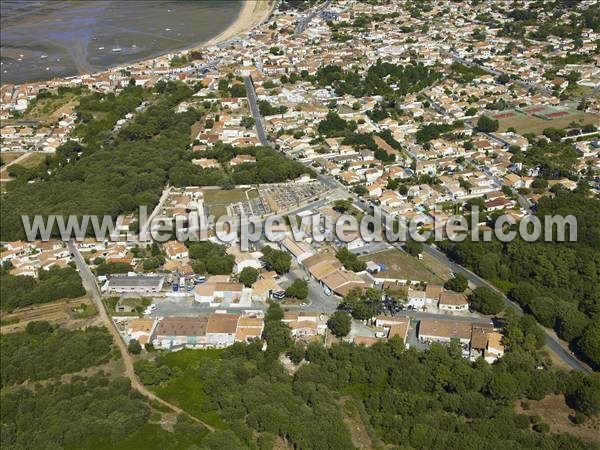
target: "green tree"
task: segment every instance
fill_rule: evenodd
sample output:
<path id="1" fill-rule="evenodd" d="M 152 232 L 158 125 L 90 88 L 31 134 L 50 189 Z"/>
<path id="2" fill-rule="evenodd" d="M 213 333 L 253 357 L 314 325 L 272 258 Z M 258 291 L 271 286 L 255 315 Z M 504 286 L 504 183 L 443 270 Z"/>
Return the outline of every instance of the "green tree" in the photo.
<path id="1" fill-rule="evenodd" d="M 423 252 L 423 244 L 420 242 L 409 239 L 411 240 L 407 240 L 404 244 L 404 248 L 408 254 L 409 254 L 416 257 L 417 256 Z"/>
<path id="2" fill-rule="evenodd" d="M 575 408 L 580 411 L 589 416 L 599 415 L 600 411 L 600 376 L 596 373 L 584 380 L 571 397 L 570 400 Z"/>
<path id="3" fill-rule="evenodd" d="M 596 368 L 600 368 L 600 319 L 597 319 L 589 325 L 584 331 L 577 345 L 578 348 L 585 357 L 592 362 Z"/>
<path id="4" fill-rule="evenodd" d="M 444 284 L 444 288 L 457 292 L 463 292 L 467 289 L 468 285 L 468 281 L 466 277 L 461 273 L 456 273 L 453 278 L 449 280 Z"/>
<path id="5" fill-rule="evenodd" d="M 290 268 L 291 264 L 291 256 L 287 253 L 283 251 L 277 250 L 267 246 L 263 250 L 263 255 L 261 259 L 265 264 L 265 268 L 268 270 L 272 270 L 276 271 L 280 275 L 288 272 Z"/>
<path id="6" fill-rule="evenodd" d="M 255 283 L 258 278 L 259 274 L 258 270 L 252 267 L 246 267 L 238 274 L 239 281 L 243 283 L 247 287 L 251 287 Z"/>
<path id="7" fill-rule="evenodd" d="M 343 311 L 337 311 L 332 314 L 327 323 L 327 326 L 336 337 L 342 337 L 347 336 L 351 329 L 351 318 L 349 314 Z"/>
<path id="8" fill-rule="evenodd" d="M 132 354 L 136 355 L 140 354 L 142 350 L 142 346 L 140 345 L 139 341 L 135 339 L 131 339 L 128 344 L 128 352 Z"/>
<path id="9" fill-rule="evenodd" d="M 285 291 L 287 297 L 291 297 L 296 298 L 302 300 L 307 298 L 309 293 L 308 284 L 305 280 L 300 279 L 296 279 Z"/>
<path id="10" fill-rule="evenodd" d="M 356 272 L 360 272 L 366 270 L 366 263 L 359 259 L 357 255 L 349 251 L 346 247 L 342 247 L 341 249 L 336 252 L 336 257 L 344 266 L 348 270 Z"/>
<path id="11" fill-rule="evenodd" d="M 494 132 L 498 130 L 499 126 L 499 122 L 483 114 L 478 120 L 476 127 L 478 131 L 485 132 Z"/>
<path id="12" fill-rule="evenodd" d="M 252 117 L 247 116 L 242 118 L 241 123 L 242 126 L 247 129 L 252 129 L 255 125 L 255 119 Z"/>
<path id="13" fill-rule="evenodd" d="M 470 304 L 472 308 L 486 315 L 494 315 L 500 313 L 504 308 L 505 304 L 501 295 L 497 292 L 487 287 L 477 287 L 470 296 Z"/>

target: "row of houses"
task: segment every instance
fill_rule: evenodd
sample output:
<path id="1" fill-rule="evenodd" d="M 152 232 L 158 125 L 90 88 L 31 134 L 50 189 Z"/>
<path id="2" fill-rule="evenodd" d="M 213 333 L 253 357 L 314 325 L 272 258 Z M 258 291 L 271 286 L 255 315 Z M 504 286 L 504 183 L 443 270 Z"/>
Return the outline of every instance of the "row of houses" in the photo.
<path id="1" fill-rule="evenodd" d="M 504 355 L 504 346 L 502 343 L 502 335 L 499 331 L 495 330 L 491 323 L 473 323 L 457 321 L 424 319 L 419 322 L 418 329 L 418 337 L 421 342 L 426 343 L 437 343 L 448 344 L 454 342 L 458 343 L 462 349 L 463 356 L 472 360 L 483 358 L 490 364 Z"/>
<path id="2" fill-rule="evenodd" d="M 416 309 L 420 309 L 429 306 L 436 306 L 442 311 L 466 312 L 470 308 L 466 294 L 445 290 L 442 286 L 430 284 L 423 290 L 419 290 L 409 287 L 407 294 L 407 305 L 414 307 Z"/>
<path id="3" fill-rule="evenodd" d="M 37 241 L 31 242 L 17 241 L 7 242 L 2 245 L 3 249 L 0 253 L 0 264 L 10 263 L 11 267 L 10 274 L 14 276 L 26 276 L 37 277 L 40 270 L 48 270 L 54 267 L 63 268 L 67 266 L 71 260 L 70 252 L 64 242 L 57 240 L 52 240 L 48 241 Z"/>
<path id="4" fill-rule="evenodd" d="M 137 318 L 129 320 L 124 330 L 126 340 L 136 339 L 141 344 L 152 343 L 155 348 L 170 350 L 184 348 L 202 349 L 207 348 L 223 348 L 232 345 L 236 342 L 249 342 L 261 338 L 264 327 L 264 318 L 262 313 L 246 312 L 242 314 L 235 314 L 220 312 L 190 316 L 174 316 L 155 318 Z M 303 312 L 292 313 L 287 311 L 281 321 L 289 326 L 293 337 L 300 340 L 308 340 L 315 336 L 324 334 L 326 329 L 326 322 L 325 317 L 317 313 Z"/>

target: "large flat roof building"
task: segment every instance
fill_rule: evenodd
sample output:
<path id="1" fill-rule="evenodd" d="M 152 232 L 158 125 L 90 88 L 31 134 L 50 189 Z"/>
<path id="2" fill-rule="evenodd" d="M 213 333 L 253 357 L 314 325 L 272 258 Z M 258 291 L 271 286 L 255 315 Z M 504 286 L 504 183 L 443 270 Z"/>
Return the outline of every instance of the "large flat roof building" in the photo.
<path id="1" fill-rule="evenodd" d="M 161 291 L 164 283 L 164 277 L 160 276 L 112 276 L 103 287 L 103 290 L 109 293 L 153 293 Z"/>

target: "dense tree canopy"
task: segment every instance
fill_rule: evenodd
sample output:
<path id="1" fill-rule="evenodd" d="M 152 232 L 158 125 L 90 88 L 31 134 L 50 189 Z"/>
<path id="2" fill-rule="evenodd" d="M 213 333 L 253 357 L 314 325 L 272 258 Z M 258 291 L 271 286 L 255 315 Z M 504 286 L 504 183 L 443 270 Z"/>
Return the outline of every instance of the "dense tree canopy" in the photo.
<path id="1" fill-rule="evenodd" d="M 286 290 L 286 296 L 296 298 L 302 300 L 307 298 L 309 293 L 307 281 L 300 279 L 296 279 Z"/>
<path id="2" fill-rule="evenodd" d="M 470 296 L 470 306 L 474 309 L 486 315 L 492 315 L 499 314 L 504 308 L 504 300 L 500 294 L 493 290 L 487 287 L 477 287 Z"/>
<path id="3" fill-rule="evenodd" d="M 343 311 L 337 311 L 332 314 L 327 323 L 328 327 L 334 335 L 338 337 L 342 337 L 347 336 L 351 329 L 351 316 L 347 313 Z"/>
<path id="4" fill-rule="evenodd" d="M 61 328 L 56 328 L 45 322 L 30 322 L 25 332 L 6 334 L 0 336 L 0 352 L 2 363 L 0 367 L 2 386 L 10 385 L 28 380 L 34 381 L 46 379 L 68 373 L 76 372 L 84 368 L 98 365 L 108 360 L 112 346 L 112 338 L 105 328 L 90 327 L 84 330 L 71 331 Z"/>
<path id="5" fill-rule="evenodd" d="M 189 255 L 192 261 L 192 267 L 196 274 L 227 275 L 231 273 L 235 264 L 235 256 L 226 254 L 226 246 L 208 241 L 200 241 L 189 243 Z"/>
<path id="6" fill-rule="evenodd" d="M 276 271 L 280 275 L 285 273 L 289 271 L 291 264 L 292 259 L 290 255 L 284 251 L 276 250 L 271 247 L 267 246 L 262 250 L 263 255 L 260 259 L 264 262 L 266 270 L 272 270 Z"/>
<path id="7" fill-rule="evenodd" d="M 261 351 L 261 343 L 237 344 L 221 352 L 218 358 L 206 358 L 182 379 L 172 365 L 165 369 L 166 380 L 158 382 L 173 389 L 201 390 L 204 399 L 200 409 L 217 415 L 231 427 L 231 433 L 211 437 L 221 445 L 251 446 L 257 442 L 271 442 L 277 436 L 296 448 L 355 448 L 342 415 L 349 414 L 353 421 L 361 421 L 373 448 L 379 440 L 384 445 L 417 448 L 515 448 L 584 449 L 593 447 L 572 436 L 541 433 L 546 426 L 539 417 L 515 413 L 515 399 L 540 399 L 552 393 L 564 394 L 570 405 L 587 414 L 597 414 L 600 389 L 597 378 L 585 377 L 579 374 L 537 369 L 543 357 L 537 350 L 543 345 L 543 332 L 527 317 L 511 319 L 507 327 L 506 341 L 508 352 L 503 359 L 491 366 L 481 360 L 473 362 L 460 357 L 460 349 L 454 345 L 447 347 L 436 345 L 425 351 L 406 350 L 401 339 L 395 338 L 369 348 L 347 344 L 335 344 L 327 349 L 317 342 L 305 346 L 292 344 L 287 327 L 280 322 L 283 314 L 278 304 L 272 304 L 267 311 L 265 336 L 268 343 L 267 351 Z M 284 352 L 297 364 L 305 358 L 308 362 L 299 366 L 294 375 L 286 373 L 276 356 Z M 334 317 L 350 322 L 347 313 L 339 311 Z M 167 365 L 164 359 L 159 359 L 159 368 Z M 539 331 L 542 337 L 540 343 L 535 339 Z"/>
<path id="8" fill-rule="evenodd" d="M 555 328 L 559 336 L 575 345 L 593 364 L 600 367 L 600 344 L 594 343 L 594 339 L 585 339 L 584 336 L 598 336 L 597 319 L 600 313 L 600 205 L 596 199 L 588 198 L 583 193 L 558 191 L 554 198 L 545 198 L 539 202 L 537 214 L 541 219 L 544 230 L 544 216 L 573 214 L 577 220 L 577 242 L 540 241 L 529 243 L 518 239 L 505 243 L 497 241 L 487 242 L 465 240 L 460 243 L 445 241 L 438 244 L 452 259 L 470 268 L 507 291 L 509 296 L 546 326 Z"/>
<path id="9" fill-rule="evenodd" d="M 9 274 L 4 270 L 0 271 L 0 304 L 3 311 L 36 304 L 49 302 L 61 299 L 77 298 L 85 295 L 85 290 L 82 285 L 80 277 L 76 270 L 70 267 L 61 268 L 57 267 L 52 267 L 48 271 L 40 270 L 38 279 L 28 276 L 13 276 Z"/>
<path id="10" fill-rule="evenodd" d="M 379 95 L 391 99 L 397 99 L 409 93 L 418 91 L 425 87 L 430 85 L 441 77 L 439 73 L 421 64 L 398 65 L 378 60 L 375 65 L 370 66 L 364 75 L 354 70 L 344 71 L 339 66 L 331 65 L 320 68 L 317 72 L 315 80 L 320 86 L 332 85 L 339 96 L 348 95 L 358 98 L 368 96 Z"/>
<path id="11" fill-rule="evenodd" d="M 349 251 L 346 247 L 342 247 L 336 253 L 336 257 L 344 266 L 348 270 L 359 272 L 366 270 L 366 263 L 359 259 L 357 255 Z"/>

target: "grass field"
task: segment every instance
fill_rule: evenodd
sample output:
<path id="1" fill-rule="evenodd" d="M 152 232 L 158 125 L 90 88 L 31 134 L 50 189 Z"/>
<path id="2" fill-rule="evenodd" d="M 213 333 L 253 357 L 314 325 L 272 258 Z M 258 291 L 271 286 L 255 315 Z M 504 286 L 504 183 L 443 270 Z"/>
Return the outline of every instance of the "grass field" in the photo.
<path id="1" fill-rule="evenodd" d="M 2 152 L 1 151 L 0 156 L 1 159 L 4 164 L 8 164 L 24 154 L 23 152 Z"/>
<path id="2" fill-rule="evenodd" d="M 499 131 L 506 131 L 509 127 L 513 127 L 519 134 L 533 133 L 537 135 L 542 133 L 545 128 L 563 128 L 568 127 L 571 122 L 576 122 L 582 125 L 593 124 L 597 125 L 600 121 L 600 116 L 578 111 L 576 113 L 550 120 L 546 120 L 530 115 L 517 114 L 512 117 L 504 119 L 499 119 Z"/>
<path id="3" fill-rule="evenodd" d="M 203 190 L 204 198 L 204 202 L 207 204 L 228 204 L 255 198 L 259 195 L 255 188 L 248 190 L 248 197 L 246 197 L 246 189 L 235 188 L 235 189 L 226 190 L 222 189 L 209 189 Z"/>
<path id="4" fill-rule="evenodd" d="M 202 390 L 201 381 L 199 374 L 199 368 L 201 361 L 205 360 L 218 359 L 221 350 L 213 349 L 207 350 L 183 350 L 166 355 L 166 364 L 173 370 L 180 373 L 176 376 L 154 389 L 155 393 L 166 400 L 176 404 L 190 414 L 201 419 L 216 428 L 227 428 L 227 424 L 220 419 L 217 413 L 204 411 L 204 407 L 208 399 Z"/>
<path id="5" fill-rule="evenodd" d="M 359 258 L 365 262 L 371 260 L 385 265 L 386 270 L 375 275 L 376 278 L 392 278 L 404 280 L 418 281 L 430 283 L 440 284 L 444 282 L 435 272 L 416 258 L 396 249 L 389 250 L 361 257 Z"/>
<path id="6" fill-rule="evenodd" d="M 204 198 L 204 203 L 208 206 L 210 214 L 216 217 L 219 217 L 227 214 L 227 210 L 226 207 L 231 204 L 256 198 L 258 197 L 258 192 L 255 188 L 247 189 L 234 188 L 229 190 L 219 189 L 207 189 L 203 190 Z"/>
<path id="7" fill-rule="evenodd" d="M 36 167 L 43 162 L 48 154 L 46 153 L 38 152 L 34 152 L 29 154 L 29 156 L 20 163 L 22 166 L 30 169 Z"/>

